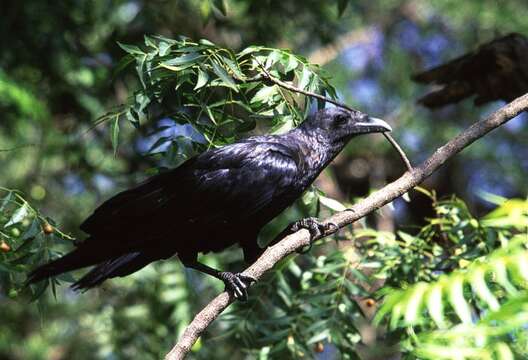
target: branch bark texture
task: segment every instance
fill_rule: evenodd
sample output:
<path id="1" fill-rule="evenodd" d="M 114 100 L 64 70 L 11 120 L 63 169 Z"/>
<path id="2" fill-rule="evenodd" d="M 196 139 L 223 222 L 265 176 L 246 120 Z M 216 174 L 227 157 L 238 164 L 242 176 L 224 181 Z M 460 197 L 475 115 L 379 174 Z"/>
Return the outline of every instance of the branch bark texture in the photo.
<path id="1" fill-rule="evenodd" d="M 325 221 L 337 224 L 339 228 L 347 226 L 397 198 L 418 185 L 452 157 L 477 140 L 522 112 L 528 110 L 528 93 L 509 103 L 486 118 L 470 126 L 444 145 L 439 148 L 426 160 L 420 165 L 405 173 L 399 178 L 356 204 L 350 209 L 335 214 Z M 203 332 L 221 313 L 235 299 L 226 292 L 223 292 L 211 301 L 203 310 L 199 312 L 185 330 L 178 342 L 166 356 L 165 360 L 172 360 L 183 359 Z M 310 236 L 308 231 L 304 229 L 286 237 L 274 245 L 268 248 L 257 261 L 246 269 L 244 273 L 259 279 L 262 275 L 274 267 L 277 262 L 299 249 L 309 245 L 310 241 Z M 327 232 L 324 236 L 328 236 L 338 230 L 332 227 L 332 231 Z"/>

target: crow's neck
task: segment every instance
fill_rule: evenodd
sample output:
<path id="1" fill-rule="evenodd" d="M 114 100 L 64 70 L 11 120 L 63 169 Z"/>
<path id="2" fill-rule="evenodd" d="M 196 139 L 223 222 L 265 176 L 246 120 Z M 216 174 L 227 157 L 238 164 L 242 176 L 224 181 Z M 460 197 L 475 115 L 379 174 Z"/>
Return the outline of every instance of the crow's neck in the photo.
<path id="1" fill-rule="evenodd" d="M 296 144 L 301 154 L 306 167 L 316 174 L 320 173 L 335 157 L 343 148 L 347 143 L 344 141 L 331 141 L 316 132 L 308 132 L 297 128 L 286 134 L 292 142 Z"/>

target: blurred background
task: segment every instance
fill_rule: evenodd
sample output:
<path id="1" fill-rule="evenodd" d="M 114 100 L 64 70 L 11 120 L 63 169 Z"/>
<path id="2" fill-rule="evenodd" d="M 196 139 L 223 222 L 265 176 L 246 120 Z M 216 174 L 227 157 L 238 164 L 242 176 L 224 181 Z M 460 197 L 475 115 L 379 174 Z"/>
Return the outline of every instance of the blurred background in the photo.
<path id="1" fill-rule="evenodd" d="M 124 53 L 117 43 L 142 44 L 144 34 L 160 34 L 171 38 L 181 34 L 194 39 L 204 38 L 237 51 L 251 44 L 287 48 L 324 67 L 343 102 L 390 122 L 395 137 L 416 165 L 459 131 L 504 104 L 496 101 L 477 108 L 470 99 L 432 111 L 415 103 L 428 89 L 411 81 L 412 74 L 450 60 L 498 36 L 513 32 L 528 35 L 528 4 L 524 1 L 439 0 L 432 2 L 414 0 L 376 1 L 337 1 L 297 0 L 226 1 L 226 15 L 217 9 L 218 1 L 184 0 L 125 1 L 83 0 L 54 2 L 25 0 L 4 2 L 0 26 L 0 187 L 22 190 L 26 199 L 73 237 L 82 237 L 78 225 L 103 200 L 143 179 L 160 161 L 146 151 L 157 140 L 150 135 L 153 124 L 146 123 L 138 130 L 126 125 L 120 129 L 120 145 L 115 157 L 108 127 L 92 127 L 97 118 L 126 100 L 138 85 L 132 72 L 116 73 L 116 66 Z M 0 359 L 160 359 L 195 313 L 223 288 L 221 283 L 185 269 L 175 260 L 150 266 L 128 278 L 112 280 L 85 294 L 76 294 L 61 285 L 55 298 L 49 291 L 35 303 L 0 287 Z M 471 146 L 437 172 L 422 186 L 436 191 L 440 197 L 454 194 L 464 199 L 472 213 L 478 216 L 493 207 L 481 194 L 491 193 L 507 197 L 526 197 L 528 166 L 527 116 L 522 115 Z M 349 204 L 400 176 L 405 171 L 400 159 L 381 136 L 373 135 L 353 141 L 316 183 L 329 196 Z M 367 221 L 375 228 L 388 231 L 403 229 L 410 232 L 434 214 L 429 197 L 416 195 L 410 203 L 400 200 Z M 228 324 L 219 321 L 205 340 L 199 343 L 196 358 L 246 358 L 235 336 L 222 335 Z M 222 268 L 240 260 L 240 251 L 231 250 L 207 261 Z M 200 136 L 191 128 L 183 129 L 169 122 L 166 133 L 186 131 L 189 136 Z"/>

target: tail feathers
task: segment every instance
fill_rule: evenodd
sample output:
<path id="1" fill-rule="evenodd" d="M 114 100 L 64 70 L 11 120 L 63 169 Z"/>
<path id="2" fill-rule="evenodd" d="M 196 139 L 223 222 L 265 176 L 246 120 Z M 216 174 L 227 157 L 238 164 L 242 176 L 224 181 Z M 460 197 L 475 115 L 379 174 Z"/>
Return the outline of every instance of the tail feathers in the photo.
<path id="1" fill-rule="evenodd" d="M 82 244 L 80 246 L 62 257 L 52 261 L 37 268 L 30 273 L 27 282 L 27 284 L 35 283 L 50 277 L 54 276 L 73 270 L 82 268 L 99 263 L 109 256 L 103 253 L 96 248 Z"/>
<path id="2" fill-rule="evenodd" d="M 146 254 L 142 252 L 132 252 L 104 262 L 98 265 L 71 286 L 75 290 L 85 290 L 97 286 L 107 279 L 121 276 L 125 276 L 139 270 L 153 261 L 157 260 L 158 258 Z"/>

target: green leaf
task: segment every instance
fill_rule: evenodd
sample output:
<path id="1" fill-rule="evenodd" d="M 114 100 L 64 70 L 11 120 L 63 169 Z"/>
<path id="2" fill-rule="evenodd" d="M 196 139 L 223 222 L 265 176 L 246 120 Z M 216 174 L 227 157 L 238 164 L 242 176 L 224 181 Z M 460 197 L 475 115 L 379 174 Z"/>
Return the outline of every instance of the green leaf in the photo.
<path id="1" fill-rule="evenodd" d="M 28 249 L 35 239 L 35 237 L 27 237 L 23 242 L 15 251 L 16 252 L 22 252 L 27 249 Z M 14 264 L 19 261 L 23 259 L 31 257 L 33 255 L 30 253 L 26 254 L 28 255 L 24 255 L 11 263 Z"/>
<path id="2" fill-rule="evenodd" d="M 200 39 L 199 42 L 199 44 L 206 45 L 204 46 L 211 47 L 216 47 L 216 45 L 212 42 L 206 39 Z"/>
<path id="3" fill-rule="evenodd" d="M 449 300 L 455 312 L 462 322 L 469 324 L 472 322 L 471 310 L 468 303 L 464 297 L 463 292 L 464 280 L 462 276 L 455 276 L 450 280 L 451 282 L 448 288 Z"/>
<path id="4" fill-rule="evenodd" d="M 209 79 L 208 73 L 202 70 L 203 69 L 198 69 L 198 75 L 196 84 L 194 88 L 194 90 L 197 90 L 201 88 L 206 85 Z"/>
<path id="5" fill-rule="evenodd" d="M 489 288 L 485 280 L 485 271 L 481 267 L 477 267 L 471 272 L 470 283 L 473 289 L 478 296 L 485 302 L 486 302 L 490 309 L 495 311 L 500 307 L 499 303 L 496 297 L 492 293 Z"/>
<path id="6" fill-rule="evenodd" d="M 294 128 L 295 124 L 293 118 L 290 116 L 284 116 L 280 117 L 276 117 L 277 123 L 271 130 L 271 134 L 282 134 Z"/>
<path id="7" fill-rule="evenodd" d="M 515 358 L 514 354 L 513 353 L 508 345 L 502 342 L 495 344 L 495 351 L 497 356 L 497 360 L 514 360 Z"/>
<path id="8" fill-rule="evenodd" d="M 180 69 L 184 69 L 178 66 L 190 63 L 197 63 L 197 59 L 198 60 L 205 57 L 205 56 L 198 52 L 193 52 L 195 53 L 190 53 L 174 58 L 168 60 L 163 62 L 162 65 L 166 67 L 174 67 Z"/>
<path id="9" fill-rule="evenodd" d="M 144 42 L 147 47 L 150 47 L 154 49 L 158 50 L 158 47 L 154 39 L 146 35 L 144 35 Z"/>
<path id="10" fill-rule="evenodd" d="M 253 104 L 254 103 L 269 103 L 271 99 L 274 95 L 278 93 L 278 90 L 275 84 L 272 86 L 265 86 L 263 87 L 259 90 L 257 92 L 253 97 L 250 102 Z"/>
<path id="11" fill-rule="evenodd" d="M 37 217 L 35 217 L 31 223 L 31 224 L 24 232 L 21 236 L 19 240 L 23 241 L 34 237 L 41 232 L 41 226 L 39 221 Z M 19 250 L 18 248 L 17 251 Z"/>
<path id="12" fill-rule="evenodd" d="M 329 334 L 329 329 L 324 329 L 324 330 L 315 334 L 310 338 L 307 340 L 307 344 L 312 344 L 328 339 L 330 335 Z"/>
<path id="13" fill-rule="evenodd" d="M 491 268 L 495 275 L 495 281 L 499 284 L 506 290 L 508 294 L 513 295 L 517 295 L 519 291 L 517 289 L 509 280 L 506 265 L 504 261 L 499 259 L 491 262 Z"/>
<path id="14" fill-rule="evenodd" d="M 136 58 L 136 71 L 138 75 L 140 81 L 144 89 L 145 87 L 146 89 L 146 84 L 144 80 L 144 74 L 143 70 L 147 57 L 147 56 L 145 53 L 143 56 L 139 57 Z"/>
<path id="15" fill-rule="evenodd" d="M 264 67 L 268 69 L 271 73 L 272 69 L 272 66 L 279 61 L 280 61 L 281 57 L 281 52 L 277 50 L 272 50 L 266 58 L 265 64 Z"/>
<path id="16" fill-rule="evenodd" d="M 238 89 L 232 78 L 228 74 L 225 69 L 215 62 L 212 63 L 214 73 L 219 77 L 223 84 L 230 88 L 231 88 L 236 92 L 238 92 Z"/>
<path id="17" fill-rule="evenodd" d="M 332 210 L 337 212 L 344 211 L 348 208 L 342 204 L 338 201 L 334 199 L 320 195 L 319 196 L 319 201 L 326 207 Z"/>
<path id="18" fill-rule="evenodd" d="M 140 124 L 138 115 L 137 114 L 135 110 L 131 108 L 130 108 L 126 111 L 125 115 L 128 121 L 137 129 L 138 129 Z"/>
<path id="19" fill-rule="evenodd" d="M 444 328 L 446 324 L 444 320 L 444 312 L 442 298 L 442 289 L 443 291 L 442 283 L 439 282 L 432 287 L 427 294 L 427 308 L 430 315 L 433 320 L 439 328 Z"/>
<path id="20" fill-rule="evenodd" d="M 261 51 L 263 48 L 259 46 L 255 46 L 253 45 L 244 49 L 236 55 L 239 58 L 246 56 L 246 55 Z"/>
<path id="21" fill-rule="evenodd" d="M 403 309 L 403 302 L 395 304 L 392 308 L 391 315 L 389 325 L 390 329 L 396 329 L 398 326 L 399 321 L 402 315 Z"/>
<path id="22" fill-rule="evenodd" d="M 422 306 L 424 295 L 427 289 L 427 284 L 423 283 L 418 283 L 413 287 L 413 291 L 408 298 L 405 310 L 404 319 L 405 323 L 410 325 L 416 323 L 419 317 L 420 311 Z"/>
<path id="23" fill-rule="evenodd" d="M 16 224 L 20 222 L 28 215 L 29 211 L 29 207 L 27 203 L 24 203 L 23 205 L 16 210 L 10 219 L 4 226 L 4 228 L 6 228 L 12 225 Z"/>
<path id="24" fill-rule="evenodd" d="M 11 191 L 9 191 L 6 196 L 2 199 L 2 202 L 0 206 L 0 212 L 3 212 L 4 210 L 10 202 L 13 196 L 13 192 Z"/>
<path id="25" fill-rule="evenodd" d="M 241 80 L 245 80 L 247 78 L 242 72 L 236 62 L 230 59 L 231 58 L 224 57 L 222 56 L 221 58 L 223 62 L 224 62 L 237 78 Z"/>
<path id="26" fill-rule="evenodd" d="M 119 117 L 117 114 L 116 116 L 112 123 L 111 124 L 110 128 L 111 136 L 111 141 L 113 149 L 114 155 L 115 157 L 117 154 L 118 145 L 119 139 Z"/>
<path id="27" fill-rule="evenodd" d="M 168 54 L 170 51 L 172 44 L 166 41 L 160 41 L 159 46 L 159 54 L 160 56 L 164 56 Z"/>
<path id="28" fill-rule="evenodd" d="M 126 52 L 133 55 L 145 55 L 145 52 L 143 51 L 138 47 L 134 45 L 129 45 L 118 42 L 117 43 L 119 47 L 120 47 Z"/>
<path id="29" fill-rule="evenodd" d="M 402 231 L 398 231 L 397 233 L 400 237 L 407 245 L 408 246 L 412 244 L 420 241 L 420 239 L 416 237 L 410 235 Z"/>
<path id="30" fill-rule="evenodd" d="M 306 90 L 307 87 L 311 81 L 311 78 L 313 75 L 311 71 L 309 71 L 307 67 L 303 67 L 303 68 L 299 81 L 299 85 L 297 86 L 301 89 Z"/>

